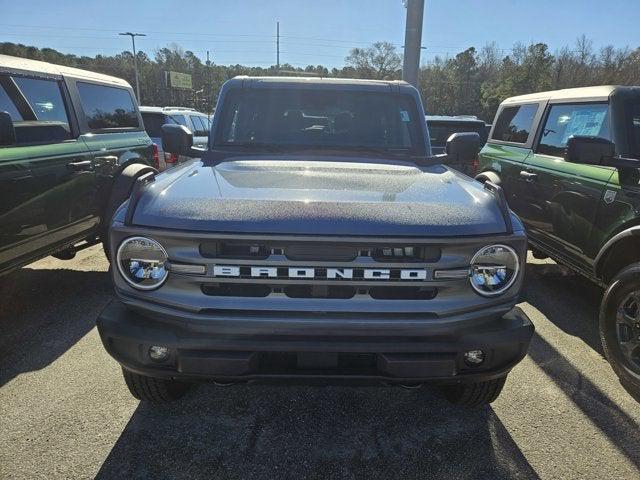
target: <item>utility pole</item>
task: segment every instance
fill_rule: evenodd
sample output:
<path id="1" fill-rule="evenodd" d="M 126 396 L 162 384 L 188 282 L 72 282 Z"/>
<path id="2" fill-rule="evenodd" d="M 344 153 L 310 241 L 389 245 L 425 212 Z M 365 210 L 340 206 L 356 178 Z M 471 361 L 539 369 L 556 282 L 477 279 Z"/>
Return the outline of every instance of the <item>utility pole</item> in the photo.
<path id="1" fill-rule="evenodd" d="M 207 106 L 208 122 L 209 127 L 210 125 L 210 118 L 212 113 L 213 101 L 212 91 L 213 91 L 212 71 L 210 57 L 210 52 L 211 51 L 207 50 L 206 55 L 206 62 L 208 77 L 208 85 L 207 100 L 208 104 Z"/>
<path id="2" fill-rule="evenodd" d="M 277 72 L 279 75 L 280 67 L 280 58 L 279 41 L 280 37 L 279 32 L 279 22 L 277 22 L 277 33 L 276 40 L 277 60 Z"/>
<path id="3" fill-rule="evenodd" d="M 424 6 L 424 0 L 405 0 L 405 6 L 407 10 L 404 48 L 403 79 L 415 87 L 418 87 L 418 75 L 420 60 L 422 29 Z"/>
<path id="4" fill-rule="evenodd" d="M 132 40 L 133 53 L 134 63 L 135 79 L 136 87 L 136 95 L 138 103 L 142 102 L 140 96 L 139 77 L 137 61 L 137 56 L 135 44 L 135 36 L 146 36 L 146 34 L 129 32 L 125 32 L 123 33 L 119 33 L 119 35 L 126 36 L 130 36 Z"/>

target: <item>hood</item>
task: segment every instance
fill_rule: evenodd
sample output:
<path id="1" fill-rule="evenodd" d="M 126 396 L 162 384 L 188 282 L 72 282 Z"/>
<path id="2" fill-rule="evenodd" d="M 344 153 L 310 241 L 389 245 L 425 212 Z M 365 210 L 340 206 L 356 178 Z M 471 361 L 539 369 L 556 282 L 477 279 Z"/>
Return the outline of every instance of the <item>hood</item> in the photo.
<path id="1" fill-rule="evenodd" d="M 504 221 L 496 201 L 478 182 L 440 165 L 423 168 L 382 163 L 355 163 L 323 161 L 235 159 L 213 166 L 197 161 L 180 168 L 158 175 L 156 181 L 144 190 L 133 215 L 133 223 L 140 226 L 213 232 L 288 234 L 404 236 L 443 236 L 496 234 L 505 232 Z"/>

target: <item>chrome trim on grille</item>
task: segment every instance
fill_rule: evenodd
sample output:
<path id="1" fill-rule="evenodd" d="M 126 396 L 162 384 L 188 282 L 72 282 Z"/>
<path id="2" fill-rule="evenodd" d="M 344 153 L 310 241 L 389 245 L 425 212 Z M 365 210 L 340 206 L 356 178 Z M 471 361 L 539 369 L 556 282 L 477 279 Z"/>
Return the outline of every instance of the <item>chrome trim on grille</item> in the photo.
<path id="1" fill-rule="evenodd" d="M 469 277 L 470 273 L 470 268 L 465 269 L 445 270 L 438 270 L 434 271 L 434 279 L 463 279 Z"/>

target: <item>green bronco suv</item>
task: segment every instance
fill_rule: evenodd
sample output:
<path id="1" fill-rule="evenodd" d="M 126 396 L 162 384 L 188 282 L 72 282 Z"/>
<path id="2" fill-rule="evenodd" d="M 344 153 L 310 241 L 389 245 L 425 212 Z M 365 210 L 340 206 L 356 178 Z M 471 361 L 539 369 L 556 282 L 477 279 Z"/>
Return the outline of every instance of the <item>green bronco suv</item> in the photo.
<path id="1" fill-rule="evenodd" d="M 478 180 L 501 184 L 506 194 L 510 207 L 524 221 L 535 257 L 547 256 L 578 271 L 607 289 L 600 309 L 600 333 L 604 348 L 612 366 L 621 379 L 635 390 L 640 389 L 640 87 L 600 86 L 531 94 L 507 99 L 500 106 L 487 144 L 481 152 Z"/>
<path id="2" fill-rule="evenodd" d="M 155 148 L 145 131 L 131 87 L 122 79 L 47 63 L 0 55 L 0 274 L 50 254 L 66 259 L 73 257 L 78 249 L 105 240 L 108 224 L 115 209 L 128 197 L 135 179 L 153 170 Z"/>

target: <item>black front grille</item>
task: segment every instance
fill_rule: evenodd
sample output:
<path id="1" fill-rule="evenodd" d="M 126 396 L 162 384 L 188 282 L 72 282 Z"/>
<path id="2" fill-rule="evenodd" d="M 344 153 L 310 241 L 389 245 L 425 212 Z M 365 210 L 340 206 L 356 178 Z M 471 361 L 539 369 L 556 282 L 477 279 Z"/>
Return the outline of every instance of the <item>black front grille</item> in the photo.
<path id="1" fill-rule="evenodd" d="M 202 291 L 205 295 L 217 297 L 246 297 L 261 298 L 266 297 L 273 293 L 277 294 L 282 293 L 290 298 L 327 299 L 352 299 L 356 294 L 369 295 L 372 299 L 381 300 L 429 300 L 435 298 L 438 289 L 427 287 L 399 286 L 361 287 L 357 288 L 353 286 L 343 285 L 319 285 L 297 284 L 286 285 L 215 283 L 202 285 Z"/>
<path id="2" fill-rule="evenodd" d="M 268 296 L 272 291 L 271 287 L 269 285 L 255 284 L 208 284 L 202 286 L 202 290 L 205 295 L 211 296 L 234 297 L 252 297 L 256 298 Z"/>
<path id="3" fill-rule="evenodd" d="M 351 246 L 339 246 L 328 244 L 296 244 L 288 245 L 283 248 L 283 253 L 289 260 L 299 261 L 352 261 L 356 259 L 359 253 L 357 247 Z"/>
<path id="4" fill-rule="evenodd" d="M 200 245 L 200 252 L 204 257 L 209 258 L 238 259 L 266 259 L 271 254 L 271 250 L 265 245 L 260 243 L 250 242 L 225 241 L 223 242 L 205 242 Z"/>
<path id="5" fill-rule="evenodd" d="M 339 299 L 348 299 L 353 297 L 356 293 L 355 287 L 338 285 L 289 285 L 283 288 L 284 294 L 291 298 L 316 298 Z"/>
<path id="6" fill-rule="evenodd" d="M 206 258 L 233 259 L 250 259 L 263 260 L 272 255 L 281 255 L 292 261 L 352 262 L 361 257 L 369 257 L 377 262 L 395 263 L 426 262 L 432 263 L 439 261 L 441 254 L 441 249 L 437 246 L 414 245 L 410 243 L 404 244 L 392 244 L 379 246 L 352 244 L 336 244 L 324 242 L 294 242 L 286 243 L 275 241 L 259 241 L 219 240 L 200 243 L 200 254 Z"/>
<path id="7" fill-rule="evenodd" d="M 408 287 L 387 286 L 383 287 L 373 287 L 369 289 L 369 294 L 372 298 L 380 300 L 429 300 L 435 298 L 437 292 L 437 288 L 423 287 Z"/>

